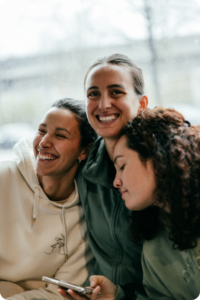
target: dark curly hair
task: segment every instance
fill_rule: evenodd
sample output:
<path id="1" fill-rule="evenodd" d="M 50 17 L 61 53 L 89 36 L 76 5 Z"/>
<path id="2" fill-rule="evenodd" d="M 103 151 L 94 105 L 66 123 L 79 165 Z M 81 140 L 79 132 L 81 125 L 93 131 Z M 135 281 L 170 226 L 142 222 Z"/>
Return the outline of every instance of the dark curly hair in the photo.
<path id="1" fill-rule="evenodd" d="M 127 147 L 138 152 L 141 161 L 152 160 L 156 180 L 155 199 L 155 205 L 162 207 L 166 206 L 170 208 L 170 213 L 156 206 L 152 206 L 142 211 L 133 211 L 131 229 L 133 237 L 137 240 L 141 238 L 149 240 L 155 237 L 158 233 L 162 222 L 169 230 L 169 239 L 173 241 L 173 248 L 183 250 L 195 247 L 197 244 L 197 238 L 200 237 L 200 126 L 191 126 L 180 113 L 170 108 L 166 109 L 157 107 L 153 109 L 148 109 L 139 114 L 133 121 L 128 123 L 122 130 L 121 134 L 126 136 Z"/>
<path id="2" fill-rule="evenodd" d="M 79 127 L 81 138 L 80 146 L 83 148 L 87 147 L 90 143 L 92 143 L 96 140 L 98 136 L 97 134 L 91 126 L 87 118 L 85 106 L 83 101 L 70 98 L 64 98 L 53 103 L 52 107 L 62 108 L 67 109 L 74 113 L 75 116 L 78 123 L 79 123 Z"/>

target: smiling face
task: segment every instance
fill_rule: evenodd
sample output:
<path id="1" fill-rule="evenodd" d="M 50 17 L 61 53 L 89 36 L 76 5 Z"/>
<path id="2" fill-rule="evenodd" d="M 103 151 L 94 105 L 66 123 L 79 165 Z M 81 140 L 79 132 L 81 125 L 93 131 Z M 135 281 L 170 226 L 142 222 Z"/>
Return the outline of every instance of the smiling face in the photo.
<path id="1" fill-rule="evenodd" d="M 114 160 L 116 171 L 116 176 L 114 182 L 114 186 L 120 189 L 122 199 L 126 202 L 125 203 L 126 207 L 131 210 L 142 210 L 152 205 L 155 201 L 154 197 L 154 193 L 156 186 L 155 175 L 152 164 L 151 160 L 146 161 L 145 163 L 141 161 L 137 152 L 131 149 L 126 146 L 126 137 L 122 136 L 117 143 L 114 150 Z"/>
<path id="2" fill-rule="evenodd" d="M 148 104 L 146 102 L 147 98 L 140 97 L 136 93 L 134 88 L 130 71 L 128 67 L 111 64 L 105 64 L 93 68 L 89 73 L 85 85 L 87 96 L 87 113 L 90 124 L 97 133 L 104 138 L 117 138 L 122 127 L 129 121 L 133 119 L 137 115 L 142 103 L 145 102 L 145 108 Z"/>
<path id="3" fill-rule="evenodd" d="M 79 125 L 74 114 L 70 110 L 66 109 L 59 108 L 53 107 L 45 114 L 39 126 L 33 143 L 34 151 L 36 162 L 36 170 L 38 177 L 43 176 L 63 176 L 70 172 L 75 172 L 78 167 L 78 159 L 83 157 L 81 157 L 83 150 L 80 149 L 80 142 L 81 138 L 80 136 Z"/>

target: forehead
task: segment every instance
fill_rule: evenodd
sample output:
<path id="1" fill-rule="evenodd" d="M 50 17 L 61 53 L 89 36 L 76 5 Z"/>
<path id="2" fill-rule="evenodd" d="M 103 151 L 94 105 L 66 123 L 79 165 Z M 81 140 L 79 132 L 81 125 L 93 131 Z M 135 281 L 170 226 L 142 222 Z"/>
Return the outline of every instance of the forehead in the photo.
<path id="1" fill-rule="evenodd" d="M 86 82 L 86 91 L 90 86 L 94 85 L 96 86 L 104 84 L 107 85 L 105 86 L 110 85 L 118 83 L 118 84 L 131 85 L 133 86 L 132 77 L 131 78 L 131 73 L 128 67 L 120 65 L 110 64 L 103 64 L 105 65 L 100 65 L 93 68 L 89 73 Z"/>
<path id="2" fill-rule="evenodd" d="M 76 119 L 76 118 L 75 114 L 68 109 L 63 108 L 51 107 L 53 108 L 49 109 L 43 117 L 41 121 L 41 123 L 46 123 L 52 126 L 59 127 L 67 126 L 68 127 L 72 127 L 70 128 L 79 126 L 78 122 Z"/>
<path id="3" fill-rule="evenodd" d="M 114 149 L 114 158 L 115 158 L 119 155 L 123 155 L 124 151 L 128 149 L 127 145 L 127 141 L 126 136 L 121 136 L 117 142 Z"/>

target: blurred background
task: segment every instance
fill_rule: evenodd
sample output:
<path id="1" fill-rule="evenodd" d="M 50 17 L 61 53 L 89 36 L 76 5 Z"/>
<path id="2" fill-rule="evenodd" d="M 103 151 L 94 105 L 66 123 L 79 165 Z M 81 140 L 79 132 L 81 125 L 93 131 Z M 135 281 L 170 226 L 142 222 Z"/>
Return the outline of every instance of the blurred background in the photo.
<path id="1" fill-rule="evenodd" d="M 79 0 L 0 0 L 0 160 L 12 156 L 12 145 L 24 135 L 32 139 L 42 116 L 54 101 L 65 97 L 69 97 L 85 100 L 83 85 L 84 75 L 91 64 L 98 58 L 115 53 L 121 53 L 127 55 L 139 66 L 143 69 L 146 86 L 145 91 L 149 98 L 150 106 L 160 105 L 166 107 L 172 107 L 180 111 L 191 123 L 196 124 L 200 123 L 200 103 L 199 99 L 200 89 L 200 0 Z"/>

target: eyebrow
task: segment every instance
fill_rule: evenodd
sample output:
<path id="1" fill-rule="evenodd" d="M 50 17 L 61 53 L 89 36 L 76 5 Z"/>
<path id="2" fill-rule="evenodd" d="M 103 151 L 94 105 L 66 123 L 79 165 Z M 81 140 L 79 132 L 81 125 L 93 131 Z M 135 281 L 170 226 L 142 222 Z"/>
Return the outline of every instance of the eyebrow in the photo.
<path id="1" fill-rule="evenodd" d="M 64 131 L 68 133 L 70 135 L 72 134 L 65 128 L 63 128 L 57 127 L 56 130 L 59 131 Z"/>
<path id="2" fill-rule="evenodd" d="M 116 87 L 125 89 L 126 88 L 122 85 L 117 84 L 113 84 L 108 86 L 107 87 L 107 88 L 111 88 Z M 99 87 L 95 86 L 90 86 L 92 87 L 89 87 L 87 91 L 91 90 L 92 89 L 98 89 L 99 91 Z"/>
<path id="3" fill-rule="evenodd" d="M 56 130 L 59 131 L 64 131 L 68 133 L 70 135 L 72 134 L 65 128 L 57 127 Z M 48 126 L 44 123 L 40 124 L 40 126 L 46 127 Z"/>
<path id="4" fill-rule="evenodd" d="M 119 155 L 115 157 L 113 162 L 114 162 L 115 165 L 117 160 L 117 159 L 124 156 L 121 155 Z"/>

